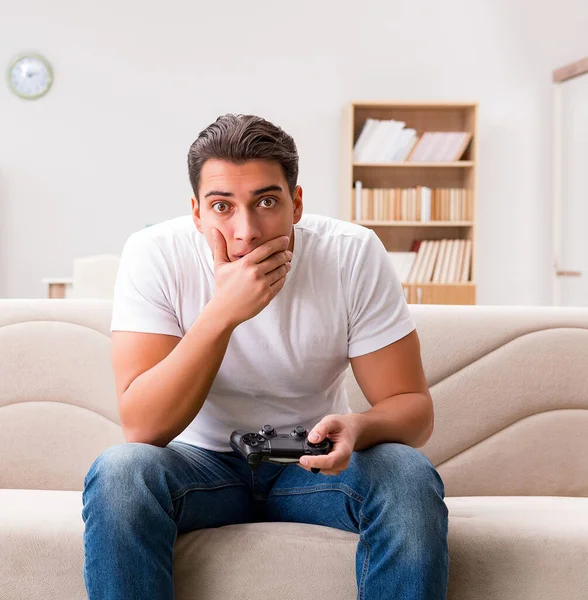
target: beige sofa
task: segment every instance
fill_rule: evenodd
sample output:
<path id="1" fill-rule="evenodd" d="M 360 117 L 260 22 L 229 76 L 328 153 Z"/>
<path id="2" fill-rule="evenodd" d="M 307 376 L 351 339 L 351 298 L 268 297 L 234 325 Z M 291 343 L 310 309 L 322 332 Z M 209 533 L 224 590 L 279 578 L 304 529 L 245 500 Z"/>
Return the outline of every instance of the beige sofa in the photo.
<path id="1" fill-rule="evenodd" d="M 588 308 L 569 309 L 473 306 L 411 306 L 422 342 L 423 361 L 436 406 L 436 431 L 423 452 L 435 463 L 445 482 L 450 517 L 449 536 L 451 561 L 449 600 L 587 600 L 588 587 Z M 84 599 L 81 494 L 84 476 L 95 457 L 110 445 L 124 442 L 118 419 L 109 350 L 110 302 L 85 300 L 1 300 L 0 305 L 0 599 L 5 600 Z M 177 600 L 227 600 L 256 597 L 298 600 L 302 596 L 328 600 L 354 600 L 356 596 L 354 560 L 357 537 L 347 532 L 312 525 L 261 523 L 209 529 L 180 536 L 176 546 L 175 569 Z M 354 410 L 368 407 L 351 376 L 347 381 Z M 245 542 L 256 558 L 239 550 Z"/>

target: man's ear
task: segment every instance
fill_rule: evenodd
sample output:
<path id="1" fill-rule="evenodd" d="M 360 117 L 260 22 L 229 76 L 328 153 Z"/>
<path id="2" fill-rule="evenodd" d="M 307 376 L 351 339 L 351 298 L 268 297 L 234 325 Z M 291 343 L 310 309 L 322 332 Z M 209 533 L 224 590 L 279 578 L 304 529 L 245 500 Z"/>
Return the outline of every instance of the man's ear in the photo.
<path id="1" fill-rule="evenodd" d="M 301 186 L 296 186 L 294 190 L 293 197 L 293 203 L 294 207 L 293 214 L 293 223 L 295 224 L 299 222 L 302 216 L 303 212 L 303 191 Z"/>
<path id="2" fill-rule="evenodd" d="M 199 203 L 195 197 L 196 196 L 192 196 L 191 201 L 192 214 L 195 225 L 197 229 L 200 233 L 203 233 L 201 224 L 200 207 Z"/>

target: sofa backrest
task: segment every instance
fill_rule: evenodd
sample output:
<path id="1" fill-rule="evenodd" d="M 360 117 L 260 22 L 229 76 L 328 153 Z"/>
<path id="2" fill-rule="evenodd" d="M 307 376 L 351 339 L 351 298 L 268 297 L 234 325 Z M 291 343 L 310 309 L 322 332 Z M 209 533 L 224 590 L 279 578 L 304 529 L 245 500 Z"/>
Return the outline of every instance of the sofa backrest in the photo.
<path id="1" fill-rule="evenodd" d="M 435 405 L 435 433 L 421 450 L 438 469 L 444 481 L 447 495 L 555 495 L 588 496 L 588 308 L 411 305 L 421 343 L 423 363 Z M 110 353 L 110 300 L 42 300 L 0 300 L 0 488 L 82 490 L 85 475 L 93 460 L 107 447 L 124 442 L 119 422 Z M 370 408 L 349 369 L 347 379 L 351 408 L 357 412 Z"/>

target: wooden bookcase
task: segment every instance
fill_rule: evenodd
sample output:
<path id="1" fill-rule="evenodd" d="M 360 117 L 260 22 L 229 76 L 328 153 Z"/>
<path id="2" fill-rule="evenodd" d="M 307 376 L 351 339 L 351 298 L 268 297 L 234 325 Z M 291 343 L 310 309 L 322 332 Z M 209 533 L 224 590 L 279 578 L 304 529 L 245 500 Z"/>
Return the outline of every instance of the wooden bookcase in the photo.
<path id="1" fill-rule="evenodd" d="M 344 110 L 342 144 L 341 219 L 353 221 L 355 199 L 353 189 L 355 180 L 361 180 L 365 188 L 407 188 L 419 186 L 434 188 L 464 188 L 470 190 L 472 206 L 472 221 L 432 221 L 427 223 L 390 221 L 358 221 L 358 223 L 375 231 L 388 251 L 409 251 L 414 239 L 438 240 L 443 239 L 470 239 L 472 243 L 471 274 L 469 283 L 402 283 L 408 303 L 443 304 L 476 304 L 476 202 L 477 180 L 477 103 L 377 102 L 353 102 Z M 457 162 L 435 163 L 402 162 L 390 163 L 353 163 L 353 147 L 367 118 L 400 120 L 406 122 L 406 127 L 415 129 L 419 136 L 428 131 L 467 131 L 472 133 L 472 138 L 461 160 Z"/>

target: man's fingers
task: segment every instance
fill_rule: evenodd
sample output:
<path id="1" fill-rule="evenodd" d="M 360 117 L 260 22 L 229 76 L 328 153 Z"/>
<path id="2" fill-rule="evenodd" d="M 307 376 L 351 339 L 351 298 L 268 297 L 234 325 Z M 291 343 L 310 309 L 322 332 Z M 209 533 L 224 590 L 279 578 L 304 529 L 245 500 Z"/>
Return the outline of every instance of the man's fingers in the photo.
<path id="1" fill-rule="evenodd" d="M 288 248 L 289 240 L 289 236 L 281 236 L 264 243 L 244 257 L 248 262 L 255 263 L 259 263 L 263 261 L 273 254 L 286 250 Z"/>
<path id="2" fill-rule="evenodd" d="M 300 458 L 300 463 L 306 467 L 310 468 L 313 467 L 323 469 L 339 468 L 339 464 L 348 463 L 350 457 L 346 456 L 344 452 L 331 451 L 328 455 L 317 455 L 309 456 L 307 455 Z"/>
<path id="3" fill-rule="evenodd" d="M 213 227 L 212 233 L 214 244 L 214 264 L 220 264 L 229 262 L 227 251 L 226 242 L 221 232 Z"/>
<path id="4" fill-rule="evenodd" d="M 326 437 L 322 432 L 321 430 L 314 429 L 308 436 L 308 440 L 312 443 L 317 443 L 321 441 L 325 437 Z"/>
<path id="5" fill-rule="evenodd" d="M 270 287 L 285 276 L 290 270 L 290 263 L 285 263 L 280 266 L 272 271 L 266 274 L 268 283 L 269 283 Z"/>
<path id="6" fill-rule="evenodd" d="M 292 253 L 288 251 L 282 251 L 272 255 L 260 263 L 259 264 L 263 274 L 271 274 L 275 270 L 282 266 L 291 261 L 292 257 Z"/>

